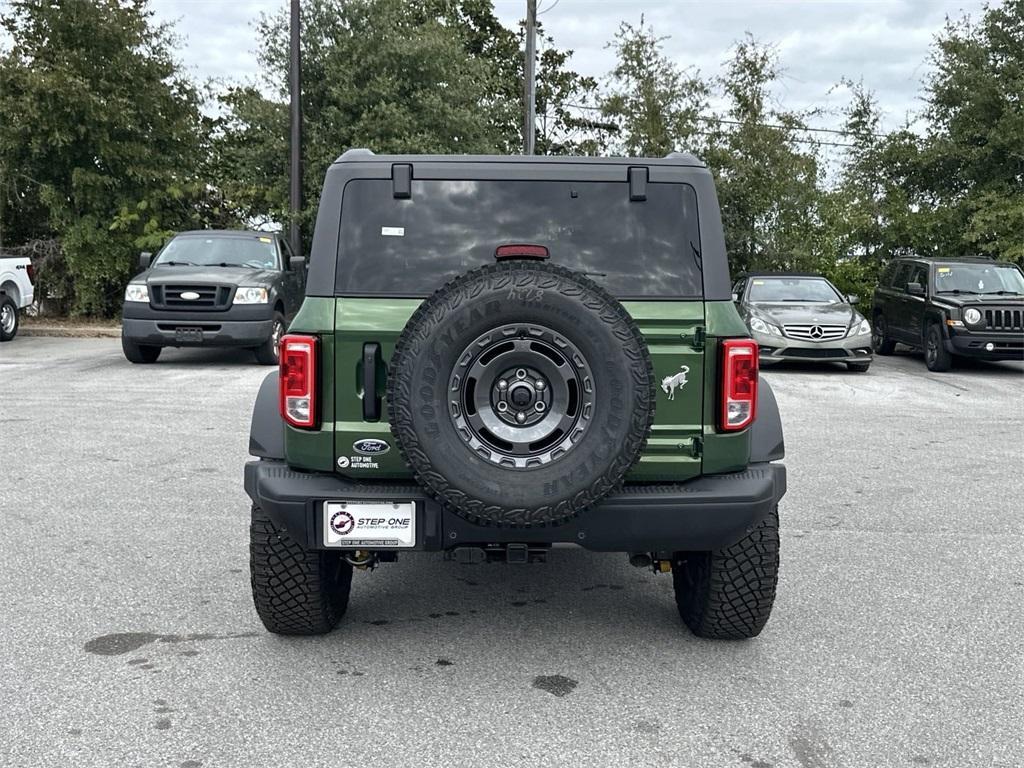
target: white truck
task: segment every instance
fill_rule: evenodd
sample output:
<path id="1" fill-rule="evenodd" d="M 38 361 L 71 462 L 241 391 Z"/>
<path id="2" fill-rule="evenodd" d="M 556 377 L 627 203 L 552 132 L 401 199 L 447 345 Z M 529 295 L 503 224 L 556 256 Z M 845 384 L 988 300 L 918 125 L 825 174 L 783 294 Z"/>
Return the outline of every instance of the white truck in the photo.
<path id="1" fill-rule="evenodd" d="M 8 341 L 14 338 L 18 329 L 20 309 L 30 306 L 35 298 L 33 285 L 34 273 L 30 258 L 11 256 L 0 252 L 0 342 Z"/>

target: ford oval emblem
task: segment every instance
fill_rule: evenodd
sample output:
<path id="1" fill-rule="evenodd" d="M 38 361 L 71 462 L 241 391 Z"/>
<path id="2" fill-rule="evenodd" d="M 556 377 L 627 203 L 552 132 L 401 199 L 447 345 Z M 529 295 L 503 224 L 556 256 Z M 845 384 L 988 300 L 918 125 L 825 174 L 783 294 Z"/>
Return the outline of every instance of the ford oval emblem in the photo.
<path id="1" fill-rule="evenodd" d="M 386 441 L 372 438 L 357 440 L 353 445 L 353 450 L 360 454 L 369 455 L 381 455 L 386 453 L 390 450 L 390 446 Z"/>
<path id="2" fill-rule="evenodd" d="M 193 291 L 185 291 L 180 294 L 180 298 L 186 300 L 196 300 L 200 298 L 199 294 Z"/>

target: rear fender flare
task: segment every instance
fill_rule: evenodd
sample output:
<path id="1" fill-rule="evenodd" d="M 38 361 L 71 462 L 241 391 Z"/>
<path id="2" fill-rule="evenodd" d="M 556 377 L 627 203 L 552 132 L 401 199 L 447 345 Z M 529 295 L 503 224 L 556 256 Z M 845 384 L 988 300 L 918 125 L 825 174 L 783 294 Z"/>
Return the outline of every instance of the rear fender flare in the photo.
<path id="1" fill-rule="evenodd" d="M 784 438 L 780 413 L 773 390 L 765 378 L 759 377 L 757 400 L 757 416 L 751 428 L 750 441 L 750 463 L 781 460 L 785 454 Z"/>
<path id="2" fill-rule="evenodd" d="M 277 371 L 272 371 L 266 375 L 260 387 L 253 409 L 250 431 L 249 446 L 249 453 L 260 458 L 281 460 L 285 460 L 284 424 L 281 418 L 279 408 L 279 375 Z"/>

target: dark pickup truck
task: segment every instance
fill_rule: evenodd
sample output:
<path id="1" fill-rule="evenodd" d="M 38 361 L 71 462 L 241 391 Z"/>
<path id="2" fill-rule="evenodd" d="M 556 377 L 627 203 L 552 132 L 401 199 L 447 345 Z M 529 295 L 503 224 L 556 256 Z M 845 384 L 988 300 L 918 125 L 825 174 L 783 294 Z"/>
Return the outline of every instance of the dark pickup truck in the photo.
<path id="1" fill-rule="evenodd" d="M 293 256 L 287 242 L 280 234 L 253 231 L 205 230 L 178 233 L 156 254 L 142 253 L 139 264 L 144 271 L 132 280 L 126 288 L 122 329 L 122 346 L 126 358 L 133 363 L 154 363 L 164 347 L 214 346 L 251 348 L 261 364 L 275 365 L 278 361 L 278 347 L 288 323 L 302 303 L 305 283 L 305 259 Z"/>

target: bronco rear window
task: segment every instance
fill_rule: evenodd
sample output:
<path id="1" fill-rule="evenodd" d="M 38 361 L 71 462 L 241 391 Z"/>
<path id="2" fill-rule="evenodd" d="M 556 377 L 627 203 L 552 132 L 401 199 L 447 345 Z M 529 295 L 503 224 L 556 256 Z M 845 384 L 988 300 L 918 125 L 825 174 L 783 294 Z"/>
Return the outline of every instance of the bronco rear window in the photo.
<path id="1" fill-rule="evenodd" d="M 703 296 L 696 194 L 689 184 L 651 183 L 646 186 L 646 201 L 630 202 L 627 182 L 509 181 L 445 181 L 413 180 L 411 199 L 394 199 L 391 180 L 353 180 L 345 186 L 335 292 L 347 296 L 428 296 L 449 280 L 480 265 L 493 263 L 497 245 L 526 243 L 547 246 L 551 262 L 588 275 L 618 298 L 698 298 Z"/>

